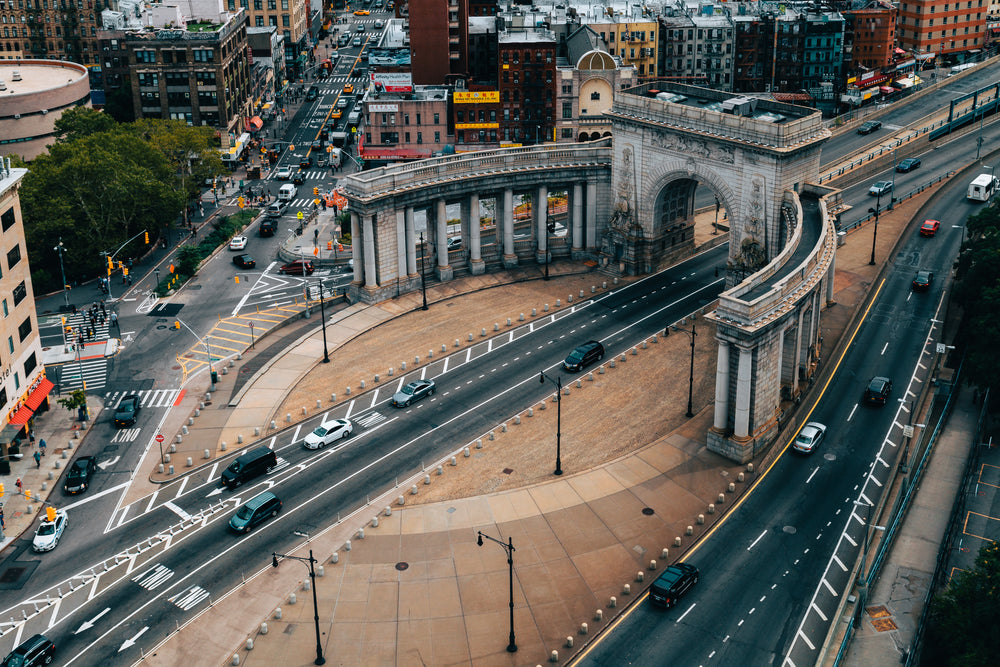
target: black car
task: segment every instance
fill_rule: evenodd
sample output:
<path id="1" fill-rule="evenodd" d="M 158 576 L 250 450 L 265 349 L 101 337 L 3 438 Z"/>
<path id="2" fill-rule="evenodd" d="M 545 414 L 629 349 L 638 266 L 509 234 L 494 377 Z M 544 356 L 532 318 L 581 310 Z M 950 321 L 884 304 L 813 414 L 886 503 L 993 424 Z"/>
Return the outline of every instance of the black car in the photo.
<path id="1" fill-rule="evenodd" d="M 858 134 L 865 135 L 869 134 L 881 128 L 883 124 L 879 121 L 867 121 L 858 128 Z"/>
<path id="2" fill-rule="evenodd" d="M 135 424 L 140 410 L 140 398 L 136 395 L 129 395 L 122 399 L 116 408 L 114 415 L 114 423 L 116 427 L 121 427 L 130 426 Z"/>
<path id="3" fill-rule="evenodd" d="M 43 635 L 36 634 L 16 647 L 0 664 L 4 667 L 34 667 L 38 665 L 46 665 L 52 662 L 55 652 L 55 644 Z"/>
<path id="4" fill-rule="evenodd" d="M 65 492 L 71 494 L 81 493 L 85 491 L 89 488 L 90 481 L 97 468 L 96 458 L 93 456 L 81 456 L 73 462 L 68 472 L 64 485 Z"/>
<path id="5" fill-rule="evenodd" d="M 918 271 L 912 282 L 912 290 L 916 292 L 919 291 L 928 291 L 933 282 L 934 274 L 929 271 Z"/>
<path id="6" fill-rule="evenodd" d="M 908 172 L 921 166 L 921 160 L 918 158 L 906 158 L 896 165 L 896 171 L 902 173 Z"/>
<path id="7" fill-rule="evenodd" d="M 668 567 L 654 582 L 650 589 L 650 602 L 670 608 L 674 606 L 684 594 L 699 581 L 699 571 L 695 566 L 685 563 L 678 563 Z"/>
<path id="8" fill-rule="evenodd" d="M 255 261 L 250 254 L 241 254 L 233 257 L 233 263 L 237 266 L 244 269 L 249 269 L 255 267 Z"/>
<path id="9" fill-rule="evenodd" d="M 431 395 L 435 392 L 435 384 L 433 380 L 424 379 L 411 382 L 403 387 L 393 395 L 392 404 L 397 407 L 407 407 L 412 403 L 426 396 Z"/>
<path id="10" fill-rule="evenodd" d="M 875 376 L 870 381 L 866 388 L 864 395 L 864 402 L 871 405 L 885 406 L 892 389 L 892 382 L 890 378 L 879 376 Z"/>
<path id="11" fill-rule="evenodd" d="M 577 347 L 573 351 L 564 361 L 564 369 L 570 372 L 576 372 L 593 363 L 601 361 L 605 354 L 605 350 L 603 346 L 600 342 L 592 340 Z"/>
<path id="12" fill-rule="evenodd" d="M 312 101 L 318 99 L 319 90 L 317 86 L 312 86 L 307 90 L 306 101 Z"/>
<path id="13" fill-rule="evenodd" d="M 295 185 L 300 185 L 304 183 L 305 177 L 305 173 L 301 170 L 295 173 L 292 180 Z"/>

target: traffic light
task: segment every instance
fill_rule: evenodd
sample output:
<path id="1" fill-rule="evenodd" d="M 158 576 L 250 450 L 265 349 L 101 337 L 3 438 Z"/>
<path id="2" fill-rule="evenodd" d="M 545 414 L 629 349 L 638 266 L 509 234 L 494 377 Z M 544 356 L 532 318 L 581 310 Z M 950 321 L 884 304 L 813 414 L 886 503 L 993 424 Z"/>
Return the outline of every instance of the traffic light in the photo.
<path id="1" fill-rule="evenodd" d="M 129 270 L 127 267 L 123 267 L 122 269 L 123 273 L 123 276 L 128 276 Z"/>
<path id="2" fill-rule="evenodd" d="M 144 231 L 144 240 L 145 244 L 149 244 L 149 235 L 147 230 L 145 233 Z"/>
<path id="3" fill-rule="evenodd" d="M 49 522 L 54 522 L 56 518 L 56 509 L 50 506 L 46 508 L 46 517 Z"/>
<path id="4" fill-rule="evenodd" d="M 23 493 L 24 493 L 25 499 L 30 502 L 31 498 L 31 492 L 29 489 L 25 489 Z"/>
<path id="5" fill-rule="evenodd" d="M 114 267 L 113 259 L 109 256 L 107 256 L 108 270 L 109 272 L 113 271 Z"/>
<path id="6" fill-rule="evenodd" d="M 118 267 L 119 269 L 123 269 L 124 268 L 124 264 L 122 261 L 118 261 Z"/>
<path id="7" fill-rule="evenodd" d="M 3 483 L 0 483 L 0 497 L 2 497 L 5 493 L 5 488 Z"/>
<path id="8" fill-rule="evenodd" d="M 318 186 L 313 188 L 313 192 L 314 196 L 318 196 L 319 194 L 319 190 Z"/>

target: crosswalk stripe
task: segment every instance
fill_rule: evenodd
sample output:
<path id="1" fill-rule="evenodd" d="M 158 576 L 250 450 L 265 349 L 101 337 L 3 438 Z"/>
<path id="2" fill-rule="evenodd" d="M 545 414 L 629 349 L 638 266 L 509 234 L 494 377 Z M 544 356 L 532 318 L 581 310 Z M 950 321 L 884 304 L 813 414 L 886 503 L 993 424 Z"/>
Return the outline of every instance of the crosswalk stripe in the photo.
<path id="1" fill-rule="evenodd" d="M 131 580 L 147 590 L 152 590 L 164 583 L 173 576 L 174 572 L 161 564 L 157 565 L 143 573 L 142 572 Z"/>
<path id="2" fill-rule="evenodd" d="M 366 428 L 378 423 L 387 419 L 385 415 L 379 412 L 374 412 L 359 418 L 354 418 L 354 421 Z"/>
<path id="3" fill-rule="evenodd" d="M 167 599 L 185 612 L 209 597 L 209 592 L 199 586 L 193 586 Z"/>
<path id="4" fill-rule="evenodd" d="M 60 393 L 66 393 L 83 388 L 84 381 L 89 390 L 100 389 L 106 387 L 107 377 L 107 359 L 103 358 L 93 359 L 69 362 L 60 366 Z"/>
<path id="5" fill-rule="evenodd" d="M 162 389 L 156 390 L 118 391 L 105 393 L 105 403 L 110 406 L 117 406 L 121 399 L 128 395 L 134 394 L 140 396 L 140 407 L 167 407 L 172 406 L 180 390 L 178 389 Z"/>

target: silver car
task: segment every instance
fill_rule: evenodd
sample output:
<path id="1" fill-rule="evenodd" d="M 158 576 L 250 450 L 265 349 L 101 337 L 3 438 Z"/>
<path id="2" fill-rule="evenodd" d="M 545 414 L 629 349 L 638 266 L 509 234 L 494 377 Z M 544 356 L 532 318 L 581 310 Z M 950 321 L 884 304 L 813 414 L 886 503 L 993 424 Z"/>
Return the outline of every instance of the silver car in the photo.
<path id="1" fill-rule="evenodd" d="M 803 453 L 809 454 L 816 450 L 822 442 L 825 436 L 826 426 L 818 422 L 809 422 L 800 431 L 793 444 L 793 450 Z"/>
<path id="2" fill-rule="evenodd" d="M 45 552 L 53 550 L 57 545 L 65 529 L 67 521 L 67 516 L 65 512 L 60 510 L 56 514 L 54 521 L 43 521 L 36 530 L 32 543 L 32 547 L 35 552 Z"/>
<path id="3" fill-rule="evenodd" d="M 397 407 L 407 407 L 416 401 L 435 392 L 435 384 L 433 380 L 424 379 L 411 382 L 401 388 L 399 392 L 395 393 L 392 399 L 392 404 Z"/>
<path id="4" fill-rule="evenodd" d="M 304 447 L 311 450 L 320 449 L 329 444 L 337 440 L 349 437 L 353 431 L 353 425 L 351 421 L 346 419 L 336 419 L 330 421 L 324 422 L 312 432 L 306 436 L 303 442 Z"/>
<path id="5" fill-rule="evenodd" d="M 871 196 L 879 196 L 891 193 L 893 186 L 893 181 L 880 181 L 873 184 L 867 193 Z"/>

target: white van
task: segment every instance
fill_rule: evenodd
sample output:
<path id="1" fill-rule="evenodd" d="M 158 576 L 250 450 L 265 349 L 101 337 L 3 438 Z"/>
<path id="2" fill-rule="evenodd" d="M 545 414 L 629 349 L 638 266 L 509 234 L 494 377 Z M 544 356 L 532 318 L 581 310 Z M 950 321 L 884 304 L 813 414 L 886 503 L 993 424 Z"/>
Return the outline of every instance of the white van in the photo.
<path id="1" fill-rule="evenodd" d="M 976 201 L 988 201 L 996 191 L 1000 181 L 993 174 L 980 174 L 970 183 L 967 193 L 967 198 Z"/>
<path id="2" fill-rule="evenodd" d="M 278 192 L 278 200 L 287 202 L 292 200 L 297 195 L 297 189 L 294 184 L 286 183 L 281 186 Z"/>
<path id="3" fill-rule="evenodd" d="M 329 163 L 332 168 L 340 168 L 342 163 L 342 152 L 340 148 L 332 147 L 329 153 Z"/>

